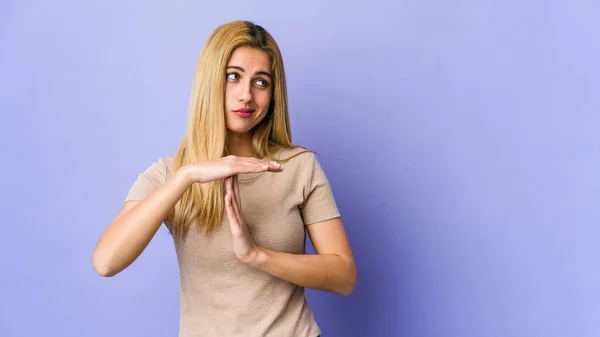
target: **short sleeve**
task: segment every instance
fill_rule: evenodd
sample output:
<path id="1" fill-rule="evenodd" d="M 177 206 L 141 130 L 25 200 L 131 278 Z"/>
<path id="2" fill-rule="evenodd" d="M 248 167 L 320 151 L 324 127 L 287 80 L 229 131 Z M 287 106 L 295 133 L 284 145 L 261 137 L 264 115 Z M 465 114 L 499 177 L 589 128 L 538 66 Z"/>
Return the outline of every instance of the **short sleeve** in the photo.
<path id="1" fill-rule="evenodd" d="M 305 188 L 304 195 L 305 200 L 301 208 L 301 212 L 305 225 L 311 224 L 340 217 L 340 213 L 337 206 L 330 184 L 320 164 L 313 154 L 311 154 L 308 167 L 310 171 L 308 177 Z"/>
<path id="2" fill-rule="evenodd" d="M 167 176 L 167 166 L 164 159 L 160 158 L 138 176 L 136 180 L 131 187 L 128 193 L 125 201 L 135 200 L 140 201 L 147 197 L 159 188 L 166 182 Z"/>

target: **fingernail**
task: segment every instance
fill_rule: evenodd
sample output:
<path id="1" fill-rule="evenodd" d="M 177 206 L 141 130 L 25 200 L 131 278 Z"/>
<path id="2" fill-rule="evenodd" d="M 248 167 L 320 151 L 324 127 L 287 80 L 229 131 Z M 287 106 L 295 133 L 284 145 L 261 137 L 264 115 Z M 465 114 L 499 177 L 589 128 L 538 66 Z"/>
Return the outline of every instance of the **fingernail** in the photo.
<path id="1" fill-rule="evenodd" d="M 271 161 L 271 163 L 279 167 L 281 166 L 281 164 L 274 161 Z"/>

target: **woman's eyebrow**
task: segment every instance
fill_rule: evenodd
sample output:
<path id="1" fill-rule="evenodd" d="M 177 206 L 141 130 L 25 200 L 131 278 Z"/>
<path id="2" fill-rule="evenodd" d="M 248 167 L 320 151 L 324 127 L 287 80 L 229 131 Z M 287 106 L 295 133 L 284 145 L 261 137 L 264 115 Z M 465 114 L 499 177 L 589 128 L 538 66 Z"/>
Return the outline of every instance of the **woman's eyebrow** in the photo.
<path id="1" fill-rule="evenodd" d="M 269 72 L 263 71 L 258 71 L 257 70 L 256 75 L 263 75 L 267 76 L 272 79 L 273 79 L 271 74 Z M 245 72 L 245 69 L 239 66 L 235 66 L 231 65 L 233 66 L 227 66 L 227 69 L 236 69 L 242 72 Z"/>

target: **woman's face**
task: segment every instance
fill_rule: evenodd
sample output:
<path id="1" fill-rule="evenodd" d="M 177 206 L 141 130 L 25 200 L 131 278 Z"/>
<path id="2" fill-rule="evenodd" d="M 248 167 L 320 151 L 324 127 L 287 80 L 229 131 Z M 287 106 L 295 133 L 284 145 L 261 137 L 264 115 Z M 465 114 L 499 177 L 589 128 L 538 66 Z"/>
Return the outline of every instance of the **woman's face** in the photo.
<path id="1" fill-rule="evenodd" d="M 271 96 L 273 91 L 273 83 L 271 71 L 271 63 L 269 55 L 265 52 L 258 49 L 247 47 L 240 47 L 233 52 L 227 66 L 226 75 L 225 106 L 225 118 L 228 131 L 238 134 L 246 133 L 252 130 L 255 126 L 261 122 L 268 112 L 271 100 Z"/>

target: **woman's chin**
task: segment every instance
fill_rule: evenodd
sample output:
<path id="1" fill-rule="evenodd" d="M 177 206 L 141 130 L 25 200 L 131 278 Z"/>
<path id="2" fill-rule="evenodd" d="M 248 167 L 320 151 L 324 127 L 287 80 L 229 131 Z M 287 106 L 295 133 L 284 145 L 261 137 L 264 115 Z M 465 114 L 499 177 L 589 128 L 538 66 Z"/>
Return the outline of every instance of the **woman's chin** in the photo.
<path id="1" fill-rule="evenodd" d="M 251 125 L 242 125 L 235 123 L 237 124 L 231 125 L 227 125 L 227 131 L 232 134 L 237 135 L 241 135 L 249 133 L 252 130 L 253 126 Z"/>

